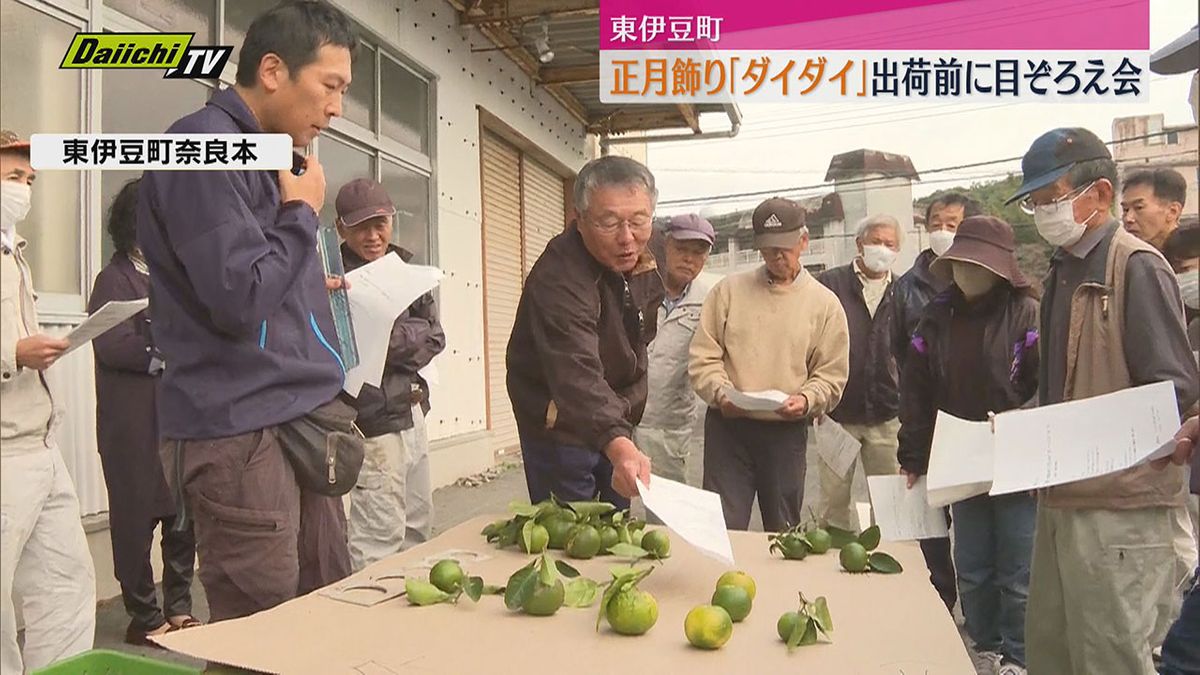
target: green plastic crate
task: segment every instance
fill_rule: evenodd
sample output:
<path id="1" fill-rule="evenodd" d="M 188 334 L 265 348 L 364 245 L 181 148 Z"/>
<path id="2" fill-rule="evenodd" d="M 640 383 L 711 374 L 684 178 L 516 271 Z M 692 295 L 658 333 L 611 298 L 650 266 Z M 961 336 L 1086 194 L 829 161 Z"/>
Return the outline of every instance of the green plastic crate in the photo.
<path id="1" fill-rule="evenodd" d="M 86 652 L 35 671 L 31 675 L 198 675 L 201 671 L 188 667 L 116 651 L 99 649 Z"/>

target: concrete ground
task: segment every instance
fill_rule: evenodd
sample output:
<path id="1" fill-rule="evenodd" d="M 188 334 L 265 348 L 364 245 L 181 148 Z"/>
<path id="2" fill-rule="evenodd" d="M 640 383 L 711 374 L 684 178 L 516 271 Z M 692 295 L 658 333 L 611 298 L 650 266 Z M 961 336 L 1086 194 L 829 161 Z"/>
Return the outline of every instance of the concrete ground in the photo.
<path id="1" fill-rule="evenodd" d="M 502 514 L 506 512 L 508 503 L 515 499 L 527 499 L 524 476 L 518 463 L 509 463 L 501 466 L 493 479 L 476 486 L 452 485 L 434 491 L 434 513 L 433 534 L 436 535 L 480 514 Z M 200 668 L 205 666 L 201 662 L 157 649 L 132 647 L 122 642 L 128 621 L 119 596 L 98 602 L 97 613 L 96 647 L 123 651 Z M 815 505 L 819 496 L 816 461 L 816 453 L 809 452 L 805 495 L 805 505 Z M 207 619 L 207 606 L 202 586 L 197 582 L 193 586 L 194 614 L 202 620 Z M 860 468 L 855 478 L 853 492 L 855 501 L 864 502 L 868 500 L 865 482 Z M 688 481 L 699 484 L 701 462 L 688 463 Z M 762 530 L 761 517 L 755 507 L 751 525 L 752 530 Z M 913 570 L 921 575 L 924 570 Z M 961 616 L 956 619 L 961 626 Z M 964 634 L 964 642 L 969 642 Z"/>

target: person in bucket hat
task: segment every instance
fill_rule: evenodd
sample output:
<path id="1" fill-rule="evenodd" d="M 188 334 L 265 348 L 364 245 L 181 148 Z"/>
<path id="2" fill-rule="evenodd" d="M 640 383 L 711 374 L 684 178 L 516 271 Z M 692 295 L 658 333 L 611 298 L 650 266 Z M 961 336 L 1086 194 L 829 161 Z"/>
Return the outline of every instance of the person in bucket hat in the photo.
<path id="1" fill-rule="evenodd" d="M 693 387 L 709 407 L 705 422 L 703 489 L 719 493 L 728 529 L 747 530 L 756 494 L 766 531 L 782 531 L 800 522 L 804 488 L 807 433 L 812 419 L 832 411 L 840 402 L 849 372 L 849 335 L 846 315 L 836 295 L 805 270 L 799 260 L 809 244 L 804 210 L 797 202 L 773 197 L 760 204 L 753 213 L 754 244 L 765 263 L 760 267 L 726 276 L 714 286 L 705 301 L 690 352 L 689 372 Z M 744 393 L 774 390 L 781 403 L 775 410 L 746 411 L 731 402 L 731 389 Z"/>
<path id="2" fill-rule="evenodd" d="M 970 421 L 985 421 L 992 414 L 1021 407 L 1036 395 L 1038 363 L 1038 303 L 1018 267 L 1013 229 L 999 218 L 979 215 L 961 222 L 953 244 L 929 269 L 950 285 L 927 306 L 911 340 L 901 379 L 900 433 L 898 457 L 910 489 L 927 470 L 936 417 L 939 411 Z M 1025 673 L 1024 625 L 1036 510 L 1036 499 L 1026 492 L 993 497 L 983 493 L 952 504 L 953 550 L 961 606 L 969 635 L 995 674 L 1014 675 Z"/>
<path id="3" fill-rule="evenodd" d="M 1041 406 L 1077 400 L 1162 381 L 1174 384 L 1180 414 L 1193 410 L 1200 392 L 1200 376 L 1186 337 L 1180 292 L 1175 274 L 1159 252 L 1124 229 L 1112 214 L 1118 172 L 1105 144 L 1086 128 L 1060 128 L 1047 132 L 1034 141 L 1022 160 L 1023 184 L 1011 200 L 1032 215 L 1039 234 L 1054 246 L 1040 311 L 1039 330 L 1042 346 L 1038 383 Z M 1027 659 L 1031 673 L 1153 673 L 1153 649 L 1161 643 L 1170 622 L 1183 573 L 1174 539 L 1184 504 L 1184 471 L 1177 465 L 1158 471 L 1144 464 L 1122 471 L 1040 490 L 1027 613 L 1037 619 L 1026 626 Z"/>

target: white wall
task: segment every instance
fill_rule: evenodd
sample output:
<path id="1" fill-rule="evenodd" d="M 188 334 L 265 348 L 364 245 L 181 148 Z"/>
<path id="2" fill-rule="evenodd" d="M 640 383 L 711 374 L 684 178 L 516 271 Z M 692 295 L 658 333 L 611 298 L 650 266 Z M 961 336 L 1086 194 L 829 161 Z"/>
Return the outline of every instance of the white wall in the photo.
<path id="1" fill-rule="evenodd" d="M 910 180 L 903 178 L 884 179 L 880 174 L 864 174 L 849 177 L 842 181 L 835 182 L 835 190 L 840 196 L 845 216 L 846 230 L 851 235 L 855 232 L 858 222 L 869 215 L 884 214 L 890 215 L 898 220 L 904 233 L 900 254 L 893 268 L 897 274 L 910 268 L 923 247 L 919 237 L 914 229 L 912 188 Z M 854 248 L 853 237 L 847 237 L 849 247 Z M 864 178 L 872 179 L 870 183 L 854 182 Z"/>

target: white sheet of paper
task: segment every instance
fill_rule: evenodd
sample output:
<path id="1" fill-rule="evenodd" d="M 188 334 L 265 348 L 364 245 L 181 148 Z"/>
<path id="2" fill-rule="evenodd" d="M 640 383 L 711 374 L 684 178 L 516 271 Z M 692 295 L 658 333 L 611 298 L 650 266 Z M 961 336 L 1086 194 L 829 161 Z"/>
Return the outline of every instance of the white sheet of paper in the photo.
<path id="1" fill-rule="evenodd" d="M 143 310 L 147 308 L 149 302 L 148 297 L 136 300 L 124 301 L 111 301 L 106 303 L 64 337 L 70 345 L 64 352 L 64 355 L 99 336 Z"/>
<path id="2" fill-rule="evenodd" d="M 734 566 L 732 548 L 725 523 L 720 497 L 717 493 L 707 491 L 655 475 L 648 486 L 639 482 L 639 492 L 645 507 L 652 512 L 669 528 L 704 554 L 729 566 Z"/>
<path id="3" fill-rule="evenodd" d="M 1056 485 L 1113 473 L 1164 455 L 1180 425 L 1174 385 L 1169 382 L 1160 382 L 1091 398 L 1044 407 L 1001 414 L 995 418 L 996 461 L 991 495 L 1004 494 Z"/>
<path id="4" fill-rule="evenodd" d="M 861 451 L 861 443 L 847 432 L 842 426 L 827 416 L 813 427 L 810 438 L 820 458 L 839 476 L 846 476 L 854 465 Z"/>
<path id="5" fill-rule="evenodd" d="M 346 276 L 350 283 L 348 294 L 360 358 L 359 365 L 347 371 L 343 389 L 353 396 L 357 396 L 363 384 L 380 385 L 385 364 L 392 328 L 398 316 L 417 299 L 437 286 L 444 273 L 437 268 L 405 264 L 399 256 L 392 253 L 350 272 Z"/>
<path id="6" fill-rule="evenodd" d="M 876 522 L 880 527 L 882 538 L 888 541 L 906 541 L 949 536 L 947 525 L 942 509 L 929 506 L 926 494 L 926 479 L 922 477 L 916 481 L 910 490 L 907 486 L 907 478 L 902 475 L 892 476 L 867 476 L 868 487 Z"/>
<path id="7" fill-rule="evenodd" d="M 978 495 L 987 493 L 991 487 L 994 470 L 994 440 L 989 422 L 970 422 L 938 410 L 935 426 L 927 475 L 927 494 L 929 505 L 940 507 Z"/>
<path id="8" fill-rule="evenodd" d="M 788 398 L 788 394 L 777 390 L 771 390 L 751 392 L 742 392 L 731 388 L 724 391 L 729 401 L 742 410 L 754 412 L 772 412 L 779 409 Z"/>

